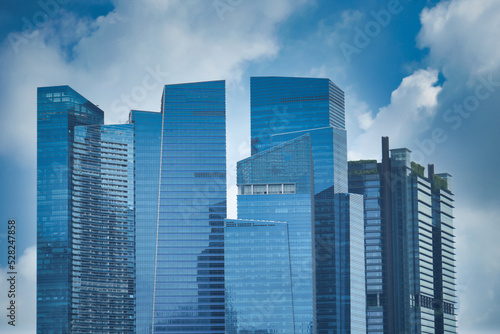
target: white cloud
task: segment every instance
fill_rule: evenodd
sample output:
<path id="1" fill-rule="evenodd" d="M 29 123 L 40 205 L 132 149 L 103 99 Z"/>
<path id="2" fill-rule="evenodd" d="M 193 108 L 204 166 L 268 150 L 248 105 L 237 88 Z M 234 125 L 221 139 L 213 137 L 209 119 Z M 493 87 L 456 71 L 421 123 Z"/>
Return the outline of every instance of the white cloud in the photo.
<path id="1" fill-rule="evenodd" d="M 359 99 L 357 95 L 353 91 L 351 87 L 348 87 L 345 91 L 346 127 L 348 134 L 349 138 L 355 138 L 370 128 L 373 123 L 374 116 L 372 111 L 367 103 Z M 350 141 L 349 144 L 350 147 Z"/>
<path id="2" fill-rule="evenodd" d="M 171 83 L 226 79 L 229 85 L 239 82 L 248 62 L 275 57 L 280 49 L 275 36 L 275 26 L 304 4 L 306 0 L 280 0 L 254 3 L 233 1 L 232 10 L 225 13 L 224 20 L 220 19 L 212 1 L 194 2 L 149 0 L 145 2 L 115 0 L 115 11 L 94 20 L 78 18 L 62 9 L 60 18 L 49 22 L 43 26 L 15 52 L 6 40 L 0 49 L 0 69 L 2 80 L 0 92 L 3 108 L 0 126 L 0 153 L 14 156 L 21 162 L 33 163 L 35 158 L 36 118 L 36 86 L 68 84 L 105 110 L 107 123 L 126 121 L 129 108 L 160 110 L 161 85 Z M 143 94 L 133 94 L 140 91 L 144 92 L 144 78 L 152 71 L 162 72 L 161 83 L 150 84 Z"/>
<path id="3" fill-rule="evenodd" d="M 473 93 L 479 77 L 491 77 L 497 80 L 500 69 L 500 40 L 497 35 L 500 30 L 500 2 L 496 0 L 452 0 L 442 1 L 432 8 L 425 8 L 420 15 L 422 27 L 417 39 L 420 48 L 429 48 L 428 64 L 440 69 L 446 78 L 441 95 L 440 113 L 454 104 L 460 103 L 469 95 Z M 467 180 L 457 180 L 461 192 L 457 193 L 456 216 L 456 233 L 459 309 L 459 329 L 462 334 L 497 333 L 500 326 L 498 315 L 500 289 L 497 286 L 500 279 L 500 249 L 497 244 L 500 237 L 498 223 L 499 208 L 490 208 L 484 203 L 471 208 L 470 189 L 466 188 Z M 488 153 L 497 149 L 497 143 L 491 141 L 478 144 L 474 150 L 481 156 L 476 159 L 484 165 L 492 163 L 493 159 Z M 497 118 L 491 118 L 491 126 L 474 130 L 483 133 L 496 131 Z M 481 105 L 475 117 L 491 117 L 492 112 L 486 109 L 487 104 Z M 467 150 L 455 144 L 454 149 L 466 155 Z M 462 176 L 472 173 L 477 173 L 477 169 L 462 172 Z M 496 180 L 484 179 L 484 186 Z M 450 163 L 460 167 L 460 162 Z M 473 137 L 467 141 L 475 142 Z"/>
<path id="4" fill-rule="evenodd" d="M 500 319 L 498 319 L 498 309 L 500 305 L 499 297 L 500 291 L 498 284 L 500 280 L 500 249 L 497 244 L 500 239 L 500 231 L 498 227 L 499 208 L 489 208 L 480 210 L 476 207 L 468 207 L 464 197 L 464 202 L 458 203 L 455 213 L 457 218 L 455 223 L 456 231 L 458 285 L 459 305 L 459 325 L 462 333 L 490 333 L 497 332 L 500 327 Z"/>
<path id="5" fill-rule="evenodd" d="M 342 12 L 339 20 L 335 21 L 333 24 L 329 22 L 325 21 L 319 22 L 318 36 L 326 45 L 331 47 L 333 46 L 337 47 L 339 43 L 344 41 L 350 33 L 351 35 L 355 26 L 360 25 L 365 16 L 361 11 L 349 9 Z"/>
<path id="6" fill-rule="evenodd" d="M 0 323 L 0 332 L 5 333 L 19 334 L 32 333 L 36 332 L 36 251 L 35 245 L 26 249 L 24 253 L 18 257 L 16 264 L 15 295 L 16 314 L 15 315 L 15 326 L 10 326 L 7 322 L 7 308 L 11 299 L 7 298 L 7 292 L 10 288 L 10 284 L 5 278 L 11 276 L 6 273 L 11 271 L 6 267 L 0 269 L 0 290 L 2 294 L 2 298 L 0 298 L 0 308 L 2 311 L 2 320 Z"/>
<path id="7" fill-rule="evenodd" d="M 411 75 L 403 79 L 399 87 L 392 92 L 390 104 L 380 109 L 376 116 L 372 118 L 370 110 L 362 102 L 358 102 L 357 120 L 359 128 L 367 130 L 356 138 L 350 146 L 349 159 L 376 158 L 380 157 L 381 136 L 389 136 L 392 143 L 399 147 L 412 147 L 411 141 L 420 133 L 426 130 L 434 116 L 438 105 L 437 97 L 442 88 L 436 84 L 438 80 L 438 71 L 431 69 L 416 71 Z"/>
<path id="8" fill-rule="evenodd" d="M 150 80 L 145 95 L 132 100 L 133 108 L 160 111 L 162 85 L 171 83 L 227 79 L 229 88 L 235 91 L 249 62 L 256 62 L 275 57 L 281 48 L 275 35 L 275 27 L 304 4 L 306 0 L 247 1 L 233 1 L 233 9 L 225 13 L 224 20 L 220 19 L 212 1 L 149 0 L 141 1 L 115 0 L 115 11 L 94 20 L 79 18 L 63 9 L 57 19 L 52 19 L 17 46 L 18 53 L 6 39 L 0 46 L 0 98 L 2 105 L 0 116 L 0 155 L 15 164 L 24 164 L 34 168 L 36 159 L 36 86 L 69 85 L 103 109 L 108 123 L 123 122 L 127 117 L 129 106 L 124 103 L 124 97 L 145 88 L 144 79 L 153 72 L 160 72 L 158 80 Z M 18 286 L 20 290 L 16 332 L 1 322 L 0 332 L 13 333 L 35 333 L 36 309 L 36 247 L 31 247 L 19 261 Z M 228 135 L 232 142 L 228 154 L 228 165 L 232 166 L 248 149 L 247 145 L 232 144 L 248 141 L 248 120 L 241 122 L 236 119 L 249 116 L 241 106 L 248 108 L 248 99 L 237 102 L 230 102 L 228 116 L 233 133 Z M 228 188 L 230 198 L 235 199 L 236 189 L 233 178 Z M 235 217 L 235 201 L 230 203 L 230 216 Z M 6 281 L 2 279 L 0 290 L 5 291 Z M 0 298 L 1 307 L 4 311 L 5 298 Z M 2 278 L 6 271 L 0 267 Z"/>
<path id="9" fill-rule="evenodd" d="M 500 2 L 496 0 L 454 0 L 450 1 L 443 1 L 434 7 L 424 9 L 421 15 L 422 28 L 417 39 L 420 47 L 430 48 L 430 59 L 434 66 L 443 66 L 443 71 L 446 76 L 456 76 L 458 72 L 463 75 L 478 75 L 488 73 L 499 68 L 500 60 L 500 40 L 497 35 L 500 30 Z"/>

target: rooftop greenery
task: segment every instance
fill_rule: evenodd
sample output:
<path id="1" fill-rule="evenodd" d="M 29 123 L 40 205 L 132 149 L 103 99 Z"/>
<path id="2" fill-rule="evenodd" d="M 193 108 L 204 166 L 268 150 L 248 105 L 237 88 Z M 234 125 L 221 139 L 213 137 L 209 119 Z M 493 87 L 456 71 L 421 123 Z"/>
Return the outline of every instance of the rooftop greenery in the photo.
<path id="1" fill-rule="evenodd" d="M 359 160 L 355 161 L 350 161 L 348 162 L 349 168 L 349 172 L 347 173 L 351 176 L 358 175 L 366 175 L 377 174 L 378 172 L 376 165 L 377 167 L 377 160 Z M 362 167 L 368 164 L 375 164 L 375 168 L 369 169 L 367 169 Z"/>
<path id="2" fill-rule="evenodd" d="M 448 183 L 446 179 L 444 179 L 437 175 L 434 175 L 433 190 L 437 190 L 436 191 L 441 189 L 447 191 L 448 191 Z"/>
<path id="3" fill-rule="evenodd" d="M 425 170 L 425 167 L 417 163 L 413 162 L 411 162 L 411 169 L 412 173 L 417 175 L 423 178 L 425 178 L 424 174 Z"/>
<path id="4" fill-rule="evenodd" d="M 371 160 L 364 160 L 350 161 L 348 162 L 349 164 L 358 165 L 369 163 L 377 163 L 377 160 L 373 160 L 375 159 Z"/>
<path id="5" fill-rule="evenodd" d="M 350 176 L 355 175 L 365 175 L 378 174 L 378 170 L 376 169 L 356 169 L 354 170 L 350 169 L 348 173 Z"/>

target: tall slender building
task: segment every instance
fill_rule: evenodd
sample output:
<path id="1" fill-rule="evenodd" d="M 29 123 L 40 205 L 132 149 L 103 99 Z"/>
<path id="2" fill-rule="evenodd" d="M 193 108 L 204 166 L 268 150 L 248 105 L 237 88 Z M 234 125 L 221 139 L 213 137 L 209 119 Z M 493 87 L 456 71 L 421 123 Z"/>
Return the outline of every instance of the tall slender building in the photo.
<path id="1" fill-rule="evenodd" d="M 72 201 L 73 185 L 72 179 L 73 169 L 73 147 L 75 126 L 82 125 L 95 125 L 103 124 L 104 112 L 68 86 L 58 86 L 56 87 L 39 87 L 37 93 L 37 279 L 37 333 L 44 333 L 51 332 L 58 333 L 66 333 L 70 330 L 72 299 L 71 289 L 72 279 L 72 224 L 71 217 L 73 205 Z"/>
<path id="2" fill-rule="evenodd" d="M 392 273 L 387 272 L 387 268 L 392 268 L 391 263 L 392 248 L 390 248 L 390 239 L 385 238 L 381 231 L 388 231 L 388 227 L 383 224 L 385 220 L 382 197 L 384 196 L 382 174 L 376 160 L 349 161 L 349 190 L 364 196 L 364 224 L 365 246 L 366 280 L 366 296 L 367 333 L 373 334 L 378 333 L 395 333 L 388 326 L 390 295 L 393 295 Z M 381 254 L 388 254 L 386 257 Z"/>
<path id="3" fill-rule="evenodd" d="M 225 333 L 224 290 L 224 219 L 226 215 L 226 160 L 225 81 L 206 82 L 170 85 L 165 86 L 162 102 L 162 125 L 158 222 L 157 228 L 152 333 Z"/>
<path id="4" fill-rule="evenodd" d="M 157 222 L 160 166 L 161 146 L 162 113 L 156 112 L 132 110 L 129 117 L 129 121 L 134 127 L 135 176 L 135 211 L 136 233 L 136 327 L 135 334 L 148 334 L 152 332 L 153 305 L 156 256 Z"/>
<path id="5" fill-rule="evenodd" d="M 135 248 L 134 191 L 134 156 L 133 127 L 129 124 L 111 125 L 75 126 L 72 181 L 73 185 L 71 224 L 71 282 L 72 286 L 71 319 L 70 332 L 76 334 L 93 332 L 110 333 L 133 333 L 135 322 Z"/>
<path id="6" fill-rule="evenodd" d="M 316 333 L 316 319 L 314 243 L 314 183 L 310 136 L 306 134 L 290 141 L 270 148 L 239 162 L 237 166 L 237 182 L 239 190 L 238 201 L 238 219 L 267 220 L 287 223 L 289 234 L 290 264 L 292 287 L 293 315 L 293 333 L 302 334 Z M 261 328 L 271 333 L 273 328 Z"/>
<path id="7" fill-rule="evenodd" d="M 364 195 L 365 211 L 367 315 L 368 333 L 456 333 L 455 300 L 455 274 L 453 218 L 453 195 L 449 188 L 450 174 L 434 174 L 434 165 L 429 165 L 427 177 L 424 173 L 424 167 L 411 161 L 411 151 L 405 148 L 389 150 L 388 137 L 382 139 L 382 164 L 373 160 L 353 161 L 349 163 L 349 191 Z"/>
<path id="8" fill-rule="evenodd" d="M 37 333 L 86 333 L 91 332 L 114 333 L 134 333 L 135 314 L 134 301 L 135 292 L 134 215 L 134 160 L 133 129 L 129 124 L 103 126 L 103 112 L 68 86 L 38 88 L 37 214 Z"/>
<path id="9" fill-rule="evenodd" d="M 363 235 L 356 233 L 348 234 L 352 231 L 362 230 L 364 224 L 357 213 L 362 213 L 362 200 L 356 195 L 347 195 L 347 153 L 344 102 L 344 92 L 329 79 L 274 77 L 251 77 L 251 143 L 252 155 L 305 134 L 310 135 L 314 172 L 314 217 L 315 223 L 316 293 L 317 333 L 365 333 L 365 298 L 358 298 L 364 295 L 364 270 Z M 350 219 L 352 213 L 353 220 L 344 221 L 340 219 Z M 351 263 L 358 264 L 351 267 Z"/>

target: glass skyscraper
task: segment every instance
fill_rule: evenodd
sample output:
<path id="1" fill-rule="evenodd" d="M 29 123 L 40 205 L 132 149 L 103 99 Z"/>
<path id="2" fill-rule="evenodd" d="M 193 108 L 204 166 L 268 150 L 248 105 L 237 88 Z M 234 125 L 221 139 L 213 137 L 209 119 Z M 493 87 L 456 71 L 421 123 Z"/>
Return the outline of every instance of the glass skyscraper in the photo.
<path id="1" fill-rule="evenodd" d="M 294 319 L 290 249 L 288 224 L 281 222 L 268 222 L 264 221 L 227 219 L 225 226 L 225 277 L 226 299 L 226 334 L 233 334 L 245 333 L 250 334 L 256 333 L 291 334 L 295 333 L 294 326 Z"/>
<path id="2" fill-rule="evenodd" d="M 366 276 L 366 294 L 367 302 L 366 306 L 367 322 L 367 333 L 373 334 L 378 333 L 390 333 L 384 319 L 388 318 L 388 292 L 392 286 L 387 279 L 387 275 L 382 262 L 388 263 L 389 259 L 383 255 L 387 240 L 383 237 L 382 210 L 382 183 L 378 165 L 376 160 L 363 160 L 359 161 L 349 161 L 349 191 L 363 195 L 364 199 L 364 220 L 365 250 Z"/>
<path id="3" fill-rule="evenodd" d="M 335 221 L 341 224 L 336 224 L 335 237 L 335 243 L 337 248 L 336 255 L 340 260 L 340 265 L 337 266 L 335 281 L 341 282 L 337 286 L 337 293 L 340 312 L 339 321 L 340 333 L 366 333 L 365 310 L 366 309 L 365 294 L 365 275 L 364 264 L 365 260 L 363 244 L 360 240 L 363 240 L 364 232 L 363 197 L 357 194 L 339 193 L 335 195 Z"/>
<path id="4" fill-rule="evenodd" d="M 225 99 L 225 82 L 210 82 L 166 86 L 162 102 L 162 113 L 132 110 L 127 125 L 103 125 L 103 112 L 68 86 L 38 88 L 38 231 L 37 332 L 42 333 L 94 332 L 107 333 L 184 333 L 188 332 L 224 333 L 224 219 L 226 214 Z"/>
<path id="5" fill-rule="evenodd" d="M 281 77 L 251 77 L 251 133 L 252 155 L 273 146 L 271 136 L 276 134 L 331 127 L 345 130 L 344 92 L 329 79 Z"/>
<path id="6" fill-rule="evenodd" d="M 79 126 L 75 127 L 72 182 L 73 186 L 71 224 L 71 241 L 72 255 L 71 272 L 72 296 L 70 333 L 134 333 L 135 317 L 135 249 L 134 200 L 134 156 L 133 127 L 129 124 L 109 125 Z"/>
<path id="7" fill-rule="evenodd" d="M 316 295 L 317 333 L 365 333 L 364 298 L 352 297 L 364 295 L 364 288 L 358 284 L 349 284 L 350 280 L 342 279 L 343 275 L 355 277 L 364 277 L 364 267 L 352 267 L 344 259 L 347 253 L 357 263 L 364 262 L 363 253 L 355 250 L 363 248 L 363 236 L 355 233 L 349 237 L 341 232 L 341 226 L 352 224 L 363 224 L 359 221 L 339 221 L 350 216 L 335 214 L 336 208 L 345 212 L 362 212 L 362 201 L 357 200 L 341 201 L 335 194 L 346 194 L 348 190 L 347 181 L 347 152 L 344 103 L 344 92 L 329 79 L 273 77 L 251 77 L 251 142 L 252 156 L 271 147 L 305 134 L 310 136 L 314 169 L 314 217 L 315 221 Z M 356 274 L 350 270 L 360 270 Z M 361 206 L 354 210 L 355 205 Z M 340 204 L 347 207 L 340 208 Z"/>
<path id="8" fill-rule="evenodd" d="M 134 193 L 134 159 L 133 130 L 130 125 L 103 125 L 103 112 L 68 86 L 38 88 L 37 209 L 37 333 L 83 333 L 94 332 L 111 333 L 115 332 L 130 333 L 134 331 L 135 316 Z"/>
<path id="9" fill-rule="evenodd" d="M 313 170 L 310 139 L 309 135 L 304 135 L 261 152 L 237 163 L 237 182 L 239 190 L 238 201 L 238 219 L 266 220 L 288 223 L 293 306 L 294 333 L 307 334 L 316 333 L 314 239 L 314 193 Z M 240 304 L 239 300 L 233 299 L 232 305 L 236 306 Z M 260 267 L 261 262 L 256 262 L 256 269 Z M 236 314 L 243 311 L 235 308 Z"/>
<path id="10" fill-rule="evenodd" d="M 166 85 L 163 91 L 161 113 L 131 110 L 128 124 L 103 125 L 103 111 L 67 86 L 38 88 L 37 179 L 37 333 L 152 333 L 309 334 L 456 333 L 455 256 L 452 195 L 449 174 L 435 174 L 433 164 L 426 169 L 411 160 L 411 151 L 405 148 L 389 150 L 388 138 L 382 138 L 382 163 L 372 160 L 347 162 L 347 152 L 343 92 L 328 79 L 265 77 L 251 79 L 251 132 L 252 156 L 237 163 L 238 219 L 226 219 L 226 130 L 225 81 L 219 81 Z"/>
<path id="11" fill-rule="evenodd" d="M 72 315 L 72 296 L 71 292 L 72 278 L 72 209 L 73 183 L 72 179 L 73 165 L 73 147 L 75 126 L 103 124 L 104 112 L 68 86 L 38 87 L 37 96 L 37 240 L 37 333 L 68 333 Z"/>
<path id="12" fill-rule="evenodd" d="M 207 82 L 170 85 L 165 86 L 162 102 L 162 126 L 158 222 L 156 246 L 153 317 L 153 333 L 225 333 L 224 269 L 224 219 L 226 215 L 226 168 L 225 81 Z"/>
<path id="13" fill-rule="evenodd" d="M 411 151 L 405 148 L 389 150 L 388 138 L 384 136 L 382 148 L 382 163 L 378 164 L 374 160 L 354 161 L 349 164 L 349 190 L 364 195 L 365 211 L 367 313 L 368 333 L 372 334 L 387 333 L 456 333 L 455 300 L 455 274 L 453 216 L 453 195 L 449 189 L 449 174 L 434 174 L 434 166 L 429 164 L 427 177 L 424 173 L 424 167 L 411 161 Z"/>
<path id="14" fill-rule="evenodd" d="M 134 126 L 135 174 L 135 210 L 136 234 L 136 333 L 141 334 L 147 334 L 152 332 L 152 326 L 156 249 L 159 183 L 160 167 L 161 145 L 162 113 L 155 112 L 132 110 L 128 120 Z"/>

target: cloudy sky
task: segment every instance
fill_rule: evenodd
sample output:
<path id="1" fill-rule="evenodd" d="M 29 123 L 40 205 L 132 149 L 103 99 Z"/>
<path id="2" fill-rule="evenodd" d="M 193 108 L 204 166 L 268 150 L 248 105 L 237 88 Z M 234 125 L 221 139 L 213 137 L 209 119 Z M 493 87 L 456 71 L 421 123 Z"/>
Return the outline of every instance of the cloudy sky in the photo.
<path id="1" fill-rule="evenodd" d="M 452 189 L 456 195 L 456 222 L 460 334 L 497 333 L 500 329 L 500 249 L 499 245 L 500 185 L 498 177 L 500 142 L 500 2 L 496 0 L 398 0 L 85 0 L 4 0 L 0 6 L 0 238 L 0 309 L 5 310 L 6 236 L 7 219 L 17 219 L 18 289 L 18 327 L 8 328 L 2 310 L 0 332 L 33 334 L 35 326 L 36 194 L 36 87 L 67 84 L 105 110 L 107 123 L 124 123 L 131 108 L 159 111 L 162 84 L 223 79 L 227 81 L 229 216 L 235 217 L 235 162 L 249 155 L 249 77 L 267 75 L 329 77 L 345 91 L 349 158 L 380 158 L 380 136 L 390 136 L 391 147 L 409 147 L 414 153 L 414 159 L 422 164 L 435 163 L 437 172 L 448 172 L 453 175 Z"/>

